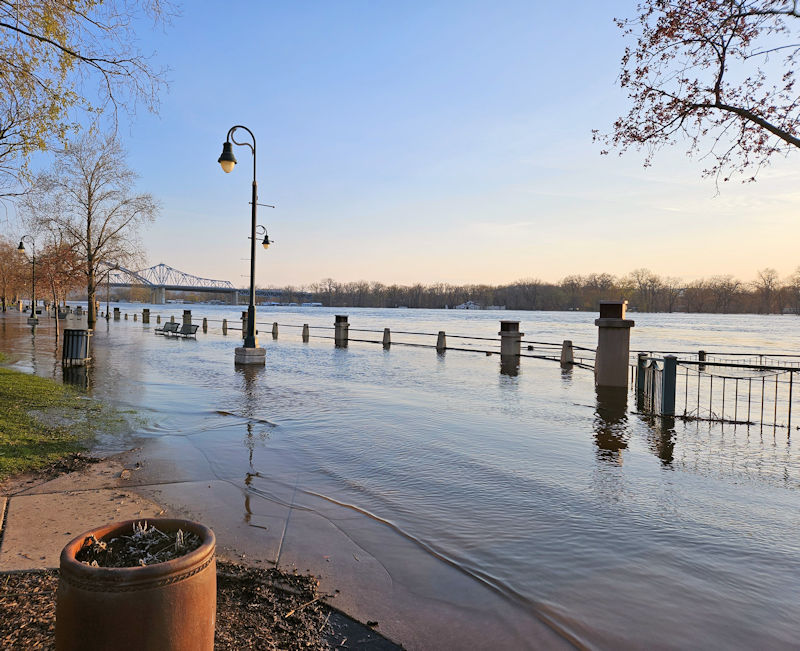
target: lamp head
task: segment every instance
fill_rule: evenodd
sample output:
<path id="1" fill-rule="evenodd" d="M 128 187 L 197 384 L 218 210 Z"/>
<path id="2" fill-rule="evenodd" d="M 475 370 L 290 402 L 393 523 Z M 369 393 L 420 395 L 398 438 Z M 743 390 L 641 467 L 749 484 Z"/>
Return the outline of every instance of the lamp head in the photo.
<path id="1" fill-rule="evenodd" d="M 223 145 L 223 150 L 218 160 L 222 168 L 225 173 L 230 173 L 233 169 L 237 161 L 233 153 L 232 144 L 230 141 L 226 141 Z"/>
<path id="2" fill-rule="evenodd" d="M 18 251 L 24 252 L 25 250 L 24 244 L 21 240 L 18 247 Z"/>
<path id="3" fill-rule="evenodd" d="M 269 248 L 270 244 L 272 243 L 269 238 L 268 235 L 265 229 L 265 236 L 262 242 L 262 245 L 265 250 Z"/>

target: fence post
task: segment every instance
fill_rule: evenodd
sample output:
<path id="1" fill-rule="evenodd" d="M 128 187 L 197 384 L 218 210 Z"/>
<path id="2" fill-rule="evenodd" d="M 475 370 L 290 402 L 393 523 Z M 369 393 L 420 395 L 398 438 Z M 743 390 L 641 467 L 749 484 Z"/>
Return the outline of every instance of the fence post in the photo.
<path id="1" fill-rule="evenodd" d="M 304 324 L 303 326 L 302 333 L 302 341 L 306 343 L 308 342 L 310 337 L 308 324 Z"/>
<path id="2" fill-rule="evenodd" d="M 675 408 L 677 365 L 677 357 L 673 355 L 667 355 L 664 359 L 664 365 L 662 373 L 662 402 L 660 411 L 662 416 L 674 416 L 675 412 Z"/>
<path id="3" fill-rule="evenodd" d="M 228 330 L 228 326 L 227 319 L 223 319 L 222 326 L 222 331 L 223 335 L 227 335 Z"/>
<path id="4" fill-rule="evenodd" d="M 273 322 L 272 329 L 272 338 L 274 339 L 278 339 L 278 324 L 277 322 Z"/>
<path id="5" fill-rule="evenodd" d="M 175 320 L 174 315 L 171 315 L 170 317 L 170 321 L 171 323 L 175 323 Z"/>
<path id="6" fill-rule="evenodd" d="M 159 314 L 157 314 L 156 321 L 157 324 L 160 324 L 161 322 L 161 315 Z"/>
<path id="7" fill-rule="evenodd" d="M 127 320 L 128 320 L 129 316 L 128 318 L 128 313 L 125 313 L 124 315 L 124 319 Z"/>
<path id="8" fill-rule="evenodd" d="M 204 317 L 202 323 L 202 329 L 204 333 L 207 333 L 208 329 L 208 326 L 207 317 Z"/>
<path id="9" fill-rule="evenodd" d="M 563 340 L 560 358 L 560 366 L 565 367 L 571 366 L 574 362 L 574 357 L 573 344 L 571 340 Z"/>
<path id="10" fill-rule="evenodd" d="M 348 343 L 348 334 L 349 330 L 348 315 L 335 315 L 335 345 L 338 347 L 347 347 Z"/>
<path id="11" fill-rule="evenodd" d="M 138 319 L 138 315 L 137 313 L 133 313 L 133 320 L 135 323 Z"/>
<path id="12" fill-rule="evenodd" d="M 142 312 L 142 323 L 145 324 L 149 324 L 150 322 L 150 311 L 148 308 L 144 308 Z"/>
<path id="13" fill-rule="evenodd" d="M 521 346 L 521 338 L 524 334 L 519 331 L 519 321 L 500 320 L 500 332 L 501 356 L 510 356 L 519 357 Z"/>
<path id="14" fill-rule="evenodd" d="M 390 329 L 388 328 L 384 328 L 383 337 L 383 341 L 382 341 L 384 349 L 385 348 L 389 348 L 391 345 L 391 340 Z"/>
<path id="15" fill-rule="evenodd" d="M 118 307 L 114 307 L 113 310 L 113 319 L 116 321 L 120 320 L 120 311 Z"/>
<path id="16" fill-rule="evenodd" d="M 444 352 L 446 349 L 446 336 L 445 331 L 439 331 L 438 333 L 436 347 L 437 352 Z"/>
<path id="17" fill-rule="evenodd" d="M 701 362 L 705 362 L 706 360 L 706 351 L 702 350 L 698 350 L 698 361 Z M 700 372 L 704 372 L 706 368 L 704 364 L 699 364 L 698 367 L 698 371 Z"/>

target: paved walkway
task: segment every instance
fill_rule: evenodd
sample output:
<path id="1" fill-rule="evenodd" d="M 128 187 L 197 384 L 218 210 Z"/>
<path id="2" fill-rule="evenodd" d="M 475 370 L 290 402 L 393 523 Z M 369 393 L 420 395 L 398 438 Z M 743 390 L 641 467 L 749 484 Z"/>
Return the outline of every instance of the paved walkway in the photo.
<path id="1" fill-rule="evenodd" d="M 536 617 L 431 554 L 421 552 L 417 546 L 384 524 L 316 495 L 300 491 L 286 478 L 277 478 L 266 492 L 260 477 L 258 499 L 251 504 L 252 491 L 244 484 L 207 477 L 200 470 L 204 464 L 187 459 L 179 466 L 138 449 L 49 481 L 17 481 L 6 486 L 0 499 L 0 511 L 3 515 L 0 548 L 0 571 L 57 567 L 62 546 L 81 532 L 110 521 L 160 516 L 186 517 L 204 522 L 216 532 L 220 557 L 254 564 L 275 565 L 284 570 L 310 571 L 321 578 L 321 590 L 337 594 L 330 603 L 360 621 L 378 622 L 377 630 L 409 649 L 560 649 L 577 647 L 544 622 L 541 613 Z"/>

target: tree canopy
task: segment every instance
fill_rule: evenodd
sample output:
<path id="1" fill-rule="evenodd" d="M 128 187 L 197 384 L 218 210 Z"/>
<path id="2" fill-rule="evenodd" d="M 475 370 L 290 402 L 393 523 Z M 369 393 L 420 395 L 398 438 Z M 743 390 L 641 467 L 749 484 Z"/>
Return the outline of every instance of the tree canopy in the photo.
<path id="1" fill-rule="evenodd" d="M 150 59 L 138 49 L 135 30 L 137 21 L 149 19 L 157 23 L 169 18 L 170 8 L 164 0 L 0 0 L 0 196 L 12 194 L 21 169 L 30 152 L 46 149 L 55 142 L 62 143 L 75 131 L 79 117 L 97 118 L 102 115 L 116 122 L 119 110 L 133 111 L 139 104 L 151 109 L 157 108 L 158 94 L 165 81 L 164 71 L 153 66 Z"/>
<path id="2" fill-rule="evenodd" d="M 617 120 L 610 135 L 595 134 L 596 139 L 620 150 L 644 149 L 646 167 L 661 147 L 685 140 L 688 155 L 699 155 L 707 164 L 703 174 L 725 181 L 738 174 L 745 180 L 754 180 L 758 170 L 776 155 L 785 155 L 800 146 L 800 96 L 796 88 L 796 69 L 800 55 L 800 0 L 647 0 L 638 4 L 636 18 L 615 20 L 619 28 L 637 43 L 625 49 L 619 83 L 628 92 L 632 105 L 628 113 Z"/>

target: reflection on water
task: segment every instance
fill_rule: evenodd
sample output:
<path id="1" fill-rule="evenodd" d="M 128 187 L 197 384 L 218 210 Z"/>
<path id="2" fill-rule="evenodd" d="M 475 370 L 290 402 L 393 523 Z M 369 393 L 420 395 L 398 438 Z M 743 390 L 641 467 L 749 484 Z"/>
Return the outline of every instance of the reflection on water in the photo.
<path id="1" fill-rule="evenodd" d="M 628 417 L 627 406 L 628 392 L 625 388 L 609 387 L 596 387 L 596 405 L 594 425 L 598 459 L 621 464 L 622 460 L 621 452 L 628 447 L 627 440 L 629 434 L 627 426 Z"/>
<path id="2" fill-rule="evenodd" d="M 86 386 L 95 395 L 137 409 L 150 420 L 140 437 L 189 440 L 212 474 L 241 488 L 230 507 L 263 536 L 265 502 L 291 503 L 293 492 L 319 495 L 371 516 L 438 556 L 533 612 L 544 603 L 559 621 L 596 647 L 655 646 L 751 648 L 789 648 L 796 642 L 800 561 L 795 529 L 800 500 L 800 455 L 790 439 L 744 427 L 734 428 L 632 416 L 628 392 L 594 388 L 592 371 L 525 357 L 510 364 L 479 354 L 392 345 L 391 349 L 356 342 L 337 350 L 332 339 L 301 340 L 300 330 L 281 327 L 279 340 L 266 339 L 267 367 L 236 367 L 232 360 L 239 333 L 223 337 L 217 321 L 238 316 L 234 308 L 195 305 L 195 320 L 209 314 L 209 333 L 192 342 L 153 335 L 151 328 L 133 320 L 99 323 L 93 339 L 93 365 L 64 369 L 64 381 Z M 638 315 L 633 347 L 690 350 L 716 346 L 800 351 L 800 328 L 781 317 Z M 571 313 L 469 313 L 415 310 L 351 310 L 350 322 L 367 328 L 433 332 L 439 332 L 496 336 L 497 320 L 519 318 L 531 338 L 593 346 L 596 339 L 593 316 Z M 28 327 L 20 317 L 0 317 L 0 350 L 13 353 L 16 367 L 59 378 L 62 371 L 49 326 Z M 261 316 L 268 322 L 333 327 L 333 311 L 285 311 Z M 392 577 L 413 584 L 413 560 L 395 567 L 373 549 Z M 351 514 L 336 524 L 356 539 L 359 527 Z M 149 306 L 168 320 L 170 307 Z M 101 442 L 109 447 L 128 447 L 129 441 Z"/>

